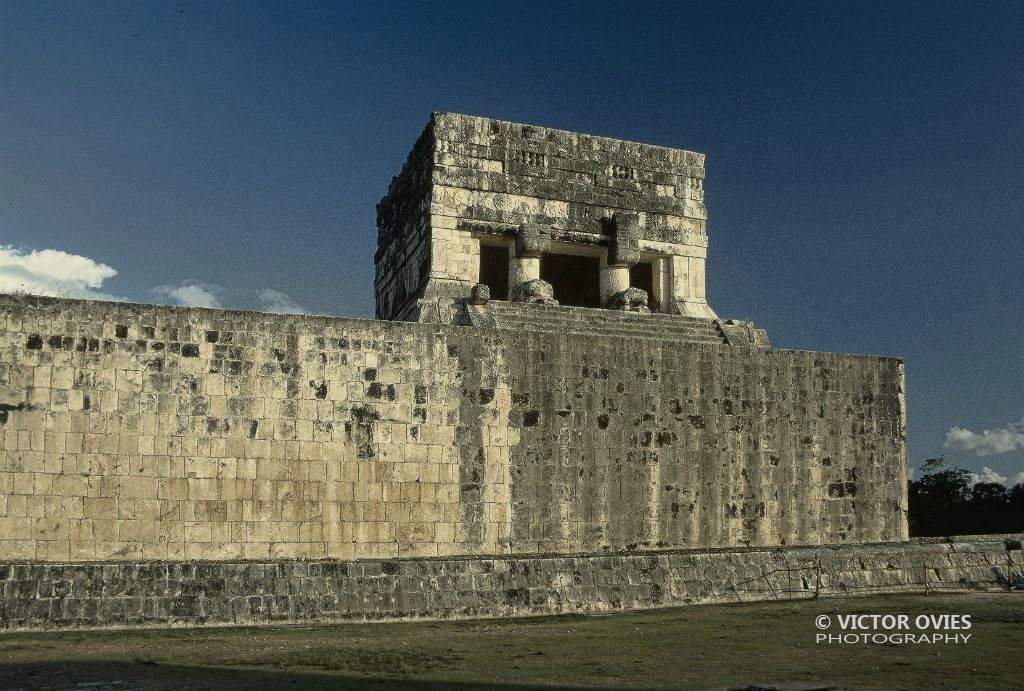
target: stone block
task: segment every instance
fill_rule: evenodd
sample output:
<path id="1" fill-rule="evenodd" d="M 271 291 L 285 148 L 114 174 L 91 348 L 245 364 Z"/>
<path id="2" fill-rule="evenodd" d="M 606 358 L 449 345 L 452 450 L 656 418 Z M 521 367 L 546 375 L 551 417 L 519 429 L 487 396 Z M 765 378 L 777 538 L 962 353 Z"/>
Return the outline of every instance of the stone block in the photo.
<path id="1" fill-rule="evenodd" d="M 618 211 L 613 214 L 609 226 L 610 236 L 607 262 L 609 266 L 634 266 L 640 259 L 640 237 L 639 214 L 634 212 Z"/>
<path id="2" fill-rule="evenodd" d="M 515 251 L 517 257 L 540 257 L 551 249 L 551 231 L 550 227 L 535 223 L 523 223 L 518 226 L 515 237 Z"/>
<path id="3" fill-rule="evenodd" d="M 523 282 L 513 287 L 511 297 L 511 302 L 520 302 L 550 305 L 557 305 L 558 303 L 553 296 L 553 289 L 550 283 L 540 279 Z"/>

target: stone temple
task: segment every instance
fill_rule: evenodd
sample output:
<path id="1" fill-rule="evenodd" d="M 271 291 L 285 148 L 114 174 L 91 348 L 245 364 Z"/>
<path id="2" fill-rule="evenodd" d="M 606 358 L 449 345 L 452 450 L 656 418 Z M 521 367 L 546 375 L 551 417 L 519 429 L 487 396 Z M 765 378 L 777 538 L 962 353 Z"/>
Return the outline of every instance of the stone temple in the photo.
<path id="1" fill-rule="evenodd" d="M 464 115 L 436 113 L 378 207 L 378 249 L 375 255 L 377 318 L 459 323 L 467 314 L 456 305 L 467 304 L 476 283 L 487 286 L 490 299 L 675 315 L 718 320 L 705 298 L 705 261 L 707 253 L 707 213 L 703 201 L 704 158 L 703 154 Z M 715 321 L 735 337 L 767 347 L 765 335 L 746 324 Z M 579 313 L 584 321 L 599 319 L 594 313 Z M 634 321 L 629 324 L 644 330 L 649 325 Z M 672 322 L 661 320 L 652 333 Z"/>
<path id="2" fill-rule="evenodd" d="M 751 322 L 720 319 L 705 298 L 708 234 L 702 154 L 477 117 L 435 113 L 378 207 L 375 291 L 378 320 L 366 320 L 0 295 L 0 628 L 185 625 L 616 611 L 676 604 L 900 590 L 991 582 L 1020 555 L 999 544 L 920 544 L 907 541 L 905 376 L 901 359 L 776 349 Z"/>

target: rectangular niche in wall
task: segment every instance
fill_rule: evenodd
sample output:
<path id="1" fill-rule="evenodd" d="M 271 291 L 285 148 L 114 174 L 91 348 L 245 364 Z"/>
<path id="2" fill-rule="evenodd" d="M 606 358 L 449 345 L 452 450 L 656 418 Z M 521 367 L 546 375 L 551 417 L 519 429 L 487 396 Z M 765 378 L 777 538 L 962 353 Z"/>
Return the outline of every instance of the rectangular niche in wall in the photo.
<path id="1" fill-rule="evenodd" d="M 600 283 L 600 260 L 596 257 L 566 255 L 562 254 L 544 254 L 541 259 L 540 266 L 541 279 L 551 284 L 553 288 L 554 297 L 560 305 L 596 308 L 601 307 Z"/>
<path id="2" fill-rule="evenodd" d="M 509 256 L 508 247 L 502 246 L 484 245 L 480 244 L 480 253 L 479 282 L 487 285 L 490 289 L 490 298 L 498 300 L 507 300 L 509 296 Z"/>
<path id="3" fill-rule="evenodd" d="M 653 286 L 653 266 L 651 262 L 640 262 L 630 267 L 629 271 L 630 287 L 640 288 L 648 293 L 648 306 L 655 311 L 659 310 L 660 306 L 656 304 Z"/>

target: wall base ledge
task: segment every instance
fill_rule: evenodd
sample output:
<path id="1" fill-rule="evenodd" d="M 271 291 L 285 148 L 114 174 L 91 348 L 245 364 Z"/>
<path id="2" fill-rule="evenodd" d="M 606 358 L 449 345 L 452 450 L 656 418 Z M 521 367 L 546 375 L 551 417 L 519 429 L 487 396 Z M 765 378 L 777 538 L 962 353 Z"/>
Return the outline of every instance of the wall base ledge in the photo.
<path id="1" fill-rule="evenodd" d="M 206 561 L 0 562 L 0 630 L 17 630 L 323 624 L 351 621 L 512 617 L 563 614 L 596 614 L 688 605 L 882 594 L 1024 589 L 1024 554 L 1020 534 L 916 539 L 908 542 L 790 547 L 762 547 L 567 555 L 475 556 L 347 561 L 331 560 Z"/>

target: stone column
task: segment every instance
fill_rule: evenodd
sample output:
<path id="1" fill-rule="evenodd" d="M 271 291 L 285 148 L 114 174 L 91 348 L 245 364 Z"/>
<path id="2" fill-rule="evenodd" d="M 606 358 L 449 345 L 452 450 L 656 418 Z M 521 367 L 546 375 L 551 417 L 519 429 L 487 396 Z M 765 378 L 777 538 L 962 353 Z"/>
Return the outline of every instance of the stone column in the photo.
<path id="1" fill-rule="evenodd" d="M 629 268 L 640 260 L 639 239 L 639 214 L 634 212 L 620 212 L 613 214 L 610 225 L 610 241 L 606 265 L 602 267 L 601 285 L 602 291 L 602 303 L 607 306 L 613 296 L 629 288 Z"/>
<path id="2" fill-rule="evenodd" d="M 516 256 L 510 257 L 509 266 L 509 286 L 515 286 L 522 283 L 540 278 L 540 257 L 526 256 Z"/>
<path id="3" fill-rule="evenodd" d="M 602 267 L 601 282 L 601 286 L 602 302 L 606 304 L 611 297 L 616 294 L 629 288 L 630 279 L 628 266 L 616 266 L 608 265 Z"/>
<path id="4" fill-rule="evenodd" d="M 531 281 L 540 280 L 540 261 L 542 254 L 550 249 L 551 239 L 551 232 L 549 227 L 537 224 L 523 223 L 517 228 L 515 239 L 515 256 L 510 257 L 509 270 L 509 283 L 510 295 L 514 293 L 515 287 Z"/>

